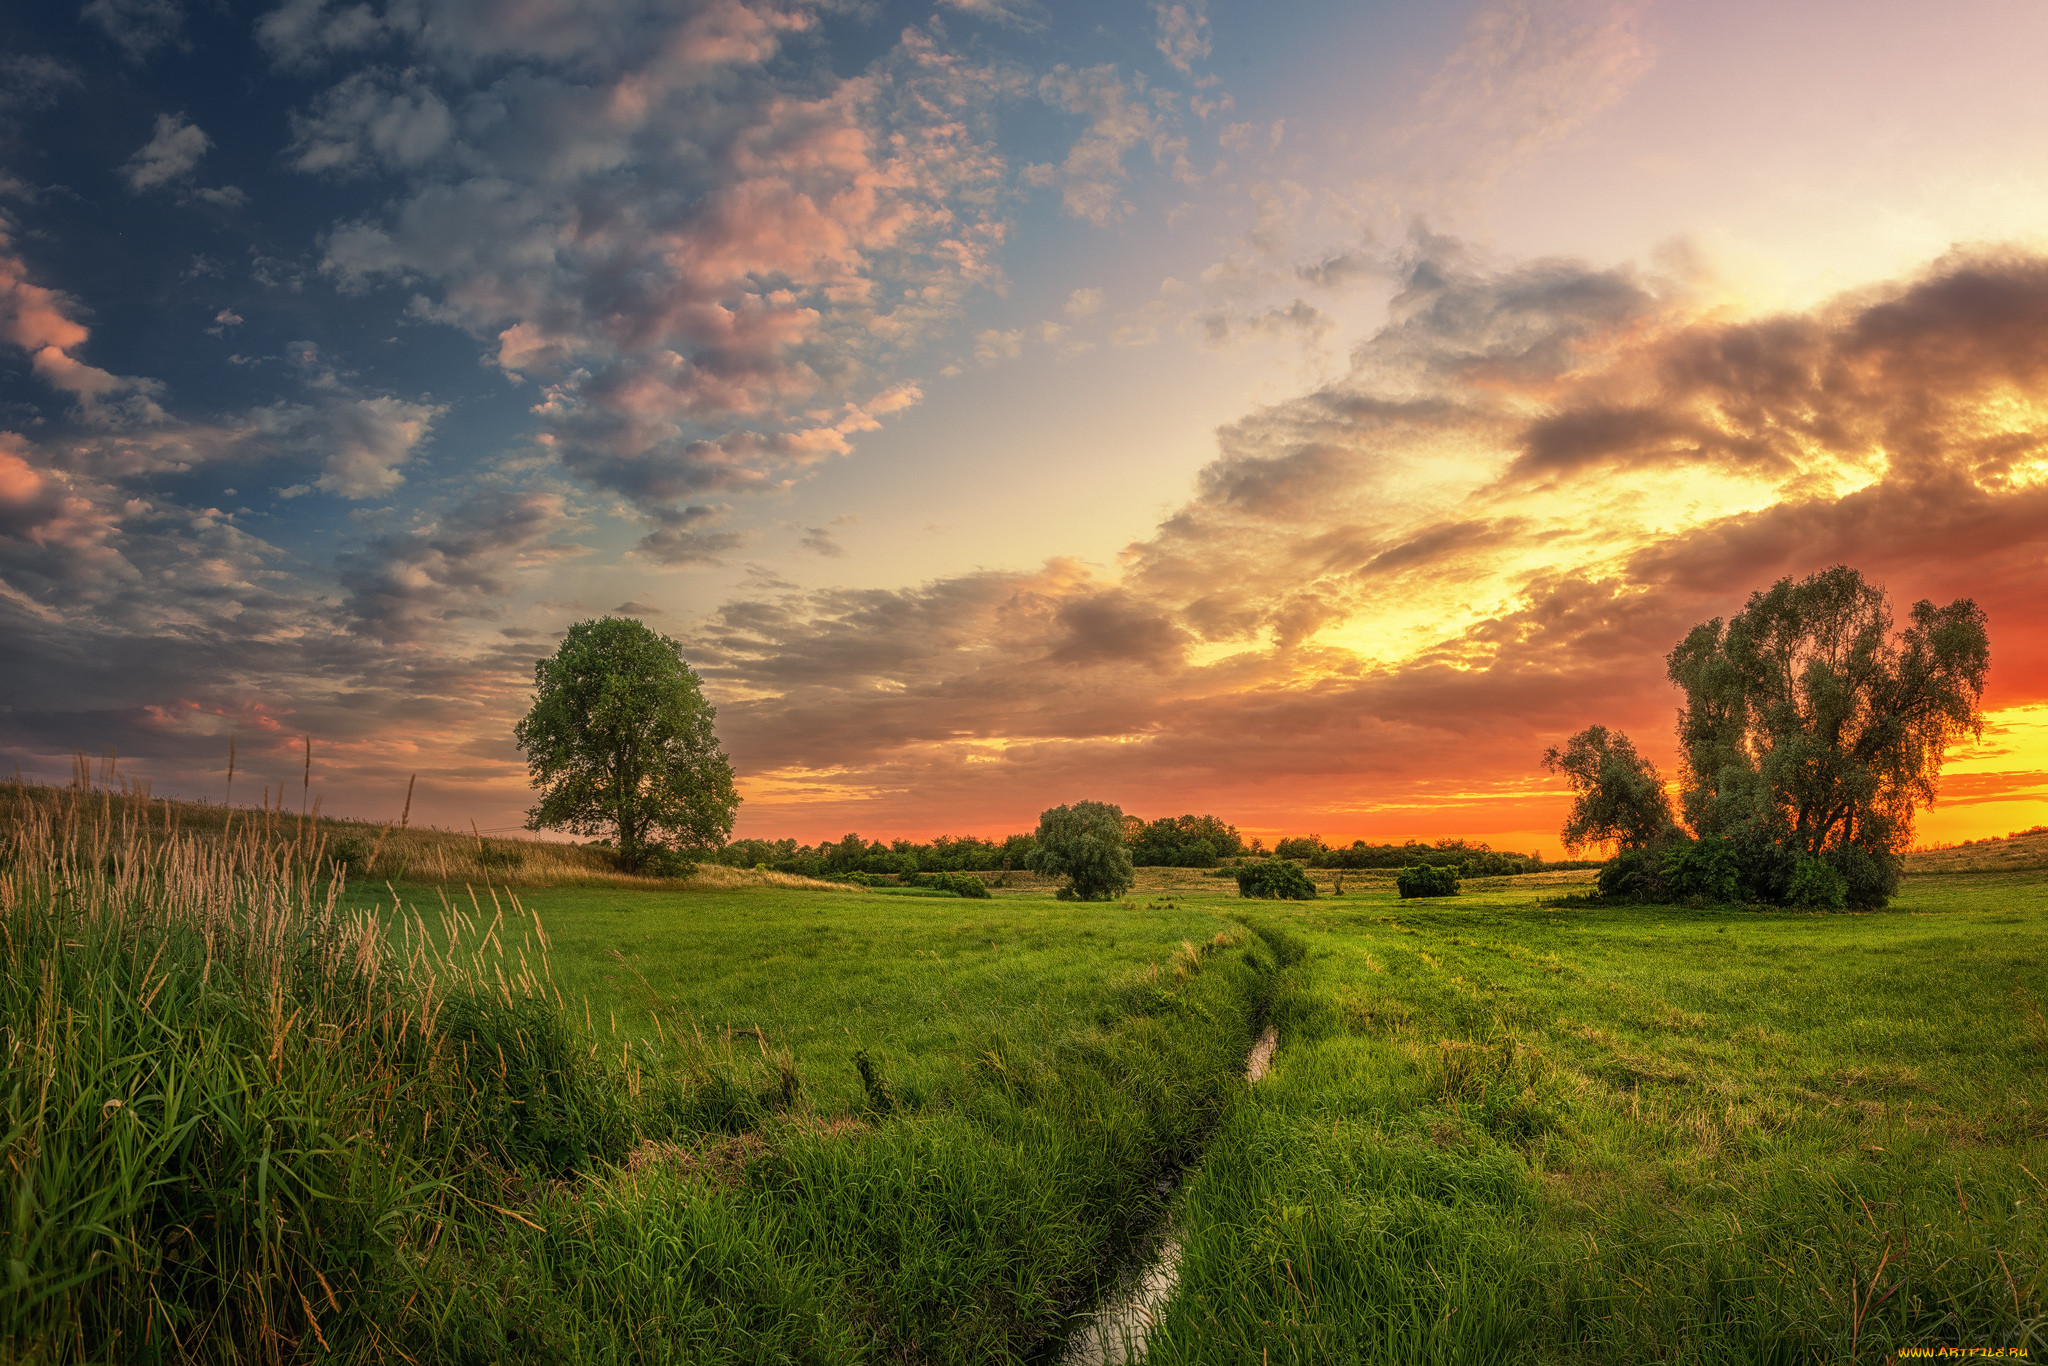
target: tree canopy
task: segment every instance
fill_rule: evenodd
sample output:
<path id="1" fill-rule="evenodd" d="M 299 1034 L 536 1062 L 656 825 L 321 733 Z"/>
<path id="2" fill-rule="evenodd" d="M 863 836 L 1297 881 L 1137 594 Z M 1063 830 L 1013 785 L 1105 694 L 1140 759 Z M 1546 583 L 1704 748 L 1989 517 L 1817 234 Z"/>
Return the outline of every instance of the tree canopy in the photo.
<path id="1" fill-rule="evenodd" d="M 1134 882 L 1133 862 L 1125 841 L 1125 819 L 1120 807 L 1106 803 L 1085 801 L 1046 810 L 1041 816 L 1034 845 L 1026 864 L 1034 872 L 1069 880 L 1060 894 L 1082 900 L 1106 900 L 1122 895 Z"/>
<path id="2" fill-rule="evenodd" d="M 1914 603 L 1906 627 L 1897 633 L 1886 594 L 1849 567 L 1837 566 L 1796 582 L 1788 578 L 1752 595 L 1741 614 L 1695 627 L 1668 656 L 1668 676 L 1686 695 L 1678 726 L 1683 811 L 1696 836 L 1724 836 L 1745 844 L 1774 842 L 1803 857 L 1829 857 L 1849 880 L 1851 902 L 1868 903 L 1874 878 L 1886 897 L 1896 885 L 1898 857 L 1910 843 L 1915 810 L 1934 802 L 1945 753 L 1957 740 L 1982 733 L 1980 701 L 1990 661 L 1986 617 L 1972 600 Z"/>
<path id="3" fill-rule="evenodd" d="M 715 710 L 703 697 L 698 677 L 683 661 L 679 644 L 633 619 L 608 617 L 574 624 L 555 654 L 535 663 L 535 703 L 513 733 L 527 757 L 531 783 L 540 791 L 540 802 L 528 813 L 527 828 L 611 835 L 627 868 L 644 867 L 653 851 L 665 848 L 685 852 L 716 849 L 730 835 L 737 803 L 732 769 L 713 732 Z"/>
<path id="4" fill-rule="evenodd" d="M 1545 769 L 1564 775 L 1576 796 L 1560 833 L 1561 842 L 1573 853 L 1589 844 L 1615 843 L 1620 849 L 1644 848 L 1672 825 L 1672 809 L 1655 766 L 1639 755 L 1626 734 L 1596 724 L 1573 736 L 1562 751 L 1552 746 L 1541 759 Z"/>

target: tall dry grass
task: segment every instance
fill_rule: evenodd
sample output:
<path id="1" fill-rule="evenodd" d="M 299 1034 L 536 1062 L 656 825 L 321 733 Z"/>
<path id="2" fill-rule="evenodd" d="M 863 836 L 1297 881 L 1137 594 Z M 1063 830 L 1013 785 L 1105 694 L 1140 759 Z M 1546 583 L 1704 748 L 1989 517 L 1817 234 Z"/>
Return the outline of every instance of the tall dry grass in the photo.
<path id="1" fill-rule="evenodd" d="M 296 1361 L 345 1345 L 361 1359 L 401 1359 L 378 1325 L 397 1321 L 431 1249 L 462 1244 L 511 1171 L 560 1172 L 630 1147 L 630 1120 L 590 1054 L 571 1041 L 547 981 L 548 940 L 510 892 L 437 913 L 340 910 L 341 881 L 316 876 L 323 831 L 285 812 L 230 812 L 214 831 L 181 826 L 177 809 L 139 792 L 13 789 L 0 837 L 0 1179 L 6 1183 L 4 1288 L 0 1288 L 0 1361 Z"/>
<path id="2" fill-rule="evenodd" d="M 19 781 L 0 783 L 0 833 L 39 810 L 46 816 L 88 797 L 136 827 L 136 837 L 152 845 L 174 831 L 194 840 L 224 842 L 245 849 L 251 840 L 283 858 L 328 875 L 339 869 L 352 883 L 438 883 L 450 886 L 540 886 L 595 882 L 632 886 L 676 886 L 676 881 L 623 874 L 608 849 L 558 841 L 505 838 L 410 825 L 410 799 L 384 823 L 322 815 L 318 796 L 305 806 L 305 793 L 289 795 L 284 786 L 262 788 L 255 806 L 232 806 L 155 797 L 146 782 L 129 779 L 102 759 L 97 766 L 80 755 L 69 787 L 59 787 Z M 299 797 L 303 810 L 290 809 L 287 797 Z"/>

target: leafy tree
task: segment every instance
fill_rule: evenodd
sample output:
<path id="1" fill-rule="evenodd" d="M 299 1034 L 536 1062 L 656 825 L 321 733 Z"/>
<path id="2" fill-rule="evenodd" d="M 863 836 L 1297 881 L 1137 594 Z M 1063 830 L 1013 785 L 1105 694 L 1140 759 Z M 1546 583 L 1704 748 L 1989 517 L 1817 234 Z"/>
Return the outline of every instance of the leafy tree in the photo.
<path id="1" fill-rule="evenodd" d="M 682 659 L 678 643 L 631 619 L 608 617 L 574 624 L 553 656 L 536 662 L 534 706 L 513 731 L 518 745 L 526 752 L 531 782 L 542 794 L 526 820 L 528 829 L 566 829 L 579 834 L 612 833 L 623 864 L 631 870 L 662 861 L 657 850 L 715 850 L 730 833 L 737 803 L 732 769 L 713 732 L 714 708 L 703 698 L 698 678 Z"/>
<path id="2" fill-rule="evenodd" d="M 1789 577 L 1752 596 L 1740 615 L 1696 626 L 1668 656 L 1668 677 L 1686 693 L 1677 733 L 1684 758 L 1681 804 L 1694 834 L 1726 836 L 1770 874 L 1748 878 L 1759 899 L 1786 900 L 1797 883 L 1801 896 L 1822 904 L 1832 900 L 1832 882 L 1805 865 L 1821 859 L 1842 879 L 1847 905 L 1881 906 L 1897 888 L 1901 855 L 1910 841 L 1915 810 L 1935 801 L 1941 765 L 1951 744 L 1982 732 L 1981 696 L 1990 660 L 1986 618 L 1973 601 L 1962 599 L 1940 608 L 1924 600 L 1913 605 L 1907 626 L 1897 633 L 1886 594 L 1850 567 L 1837 566 L 1796 582 Z M 1767 861 L 1755 857 L 1774 844 L 1783 854 Z"/>
<path id="3" fill-rule="evenodd" d="M 1425 865 L 1402 868 L 1396 875 L 1397 890 L 1401 899 L 1460 895 L 1459 868 L 1449 865 Z"/>
<path id="4" fill-rule="evenodd" d="M 1542 757 L 1543 768 L 1564 775 L 1576 796 L 1560 834 L 1563 844 L 1573 852 L 1586 845 L 1613 842 L 1622 850 L 1642 849 L 1654 842 L 1672 825 L 1671 808 L 1655 766 L 1638 755 L 1626 734 L 1595 725 L 1571 737 L 1562 751 L 1552 746 Z"/>
<path id="5" fill-rule="evenodd" d="M 1244 845 L 1237 829 L 1212 815 L 1197 816 L 1190 814 L 1141 823 L 1138 834 L 1130 840 L 1132 858 L 1135 866 L 1183 867 L 1213 867 L 1220 859 L 1234 857 L 1242 853 Z"/>
<path id="6" fill-rule="evenodd" d="M 1299 860 L 1313 864 L 1330 851 L 1319 835 L 1312 834 L 1304 837 L 1284 838 L 1277 843 L 1274 855 L 1279 858 Z"/>
<path id="7" fill-rule="evenodd" d="M 1105 900 L 1121 896 L 1134 882 L 1133 864 L 1125 840 L 1125 819 L 1119 806 L 1086 801 L 1043 811 L 1026 867 L 1037 873 L 1069 879 L 1060 896 L 1079 900 Z"/>
<path id="8" fill-rule="evenodd" d="M 1298 862 L 1278 855 L 1243 865 L 1235 873 L 1241 896 L 1249 898 L 1308 900 L 1317 898 L 1316 888 Z"/>

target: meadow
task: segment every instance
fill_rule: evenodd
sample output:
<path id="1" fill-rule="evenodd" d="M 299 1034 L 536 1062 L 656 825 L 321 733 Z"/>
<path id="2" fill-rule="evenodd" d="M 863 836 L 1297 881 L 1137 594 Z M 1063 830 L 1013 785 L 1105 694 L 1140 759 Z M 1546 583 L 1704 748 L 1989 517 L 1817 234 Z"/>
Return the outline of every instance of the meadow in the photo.
<path id="1" fill-rule="evenodd" d="M 2048 1229 L 2048 875 L 1991 871 L 1914 875 L 1891 910 L 1869 915 L 1584 905 L 1585 873 L 1484 880 L 1446 901 L 1399 902 L 1388 878 L 1353 874 L 1312 903 L 1248 902 L 1196 870 L 1158 870 L 1120 903 L 1065 904 L 1025 877 L 980 900 L 710 868 L 684 884 L 570 874 L 541 851 L 444 881 L 315 877 L 305 828 L 279 812 L 217 826 L 140 794 L 0 790 L 0 1028 L 7 1033 L 8 1273 L 0 1361 L 1054 1362 L 1082 1313 L 1172 1221 L 1182 1279 L 1149 1346 L 1151 1362 L 1881 1361 L 1936 1345 L 2043 1350 Z M 1244 1054 L 1268 1023 L 1281 1040 L 1268 1076 L 1246 1084 Z"/>

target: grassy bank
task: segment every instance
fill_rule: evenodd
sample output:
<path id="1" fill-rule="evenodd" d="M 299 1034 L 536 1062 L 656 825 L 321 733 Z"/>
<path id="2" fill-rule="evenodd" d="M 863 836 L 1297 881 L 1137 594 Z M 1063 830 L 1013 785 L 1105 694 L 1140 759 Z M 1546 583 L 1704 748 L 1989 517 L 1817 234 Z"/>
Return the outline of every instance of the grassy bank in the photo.
<path id="1" fill-rule="evenodd" d="M 1283 1041 L 1273 1074 L 1231 1114 L 1188 1193 L 1183 1284 L 1152 1360 L 1158 1363 L 1380 1361 L 1884 1361 L 1908 1345 L 2044 1347 L 2043 1289 L 2048 1276 L 2048 1124 L 2048 879 L 1982 876 L 1914 879 L 1891 912 L 1824 917 L 1747 910 L 1559 909 L 1507 892 L 1424 905 L 1367 897 L 1311 904 L 1294 923 L 1311 957 L 1275 1007 Z"/>
<path id="2" fill-rule="evenodd" d="M 985 903 L 844 893 L 681 893 L 624 911 L 571 897 L 536 908 L 506 891 L 366 904 L 313 879 L 279 823 L 245 822 L 239 835 L 182 832 L 145 799 L 78 795 L 16 811 L 0 859 L 0 1028 L 10 1059 L 3 1111 L 9 1281 L 0 1301 L 0 1358 L 23 1361 L 1007 1361 L 1037 1351 L 1160 1206 L 1158 1179 L 1191 1159 L 1242 1083 L 1236 1073 L 1276 977 L 1273 945 L 1223 916 L 1132 905 L 1129 932 L 1091 940 L 1084 925 L 992 919 Z M 578 984 L 606 993 L 584 1010 Z M 737 964 L 775 950 L 751 976 Z"/>

